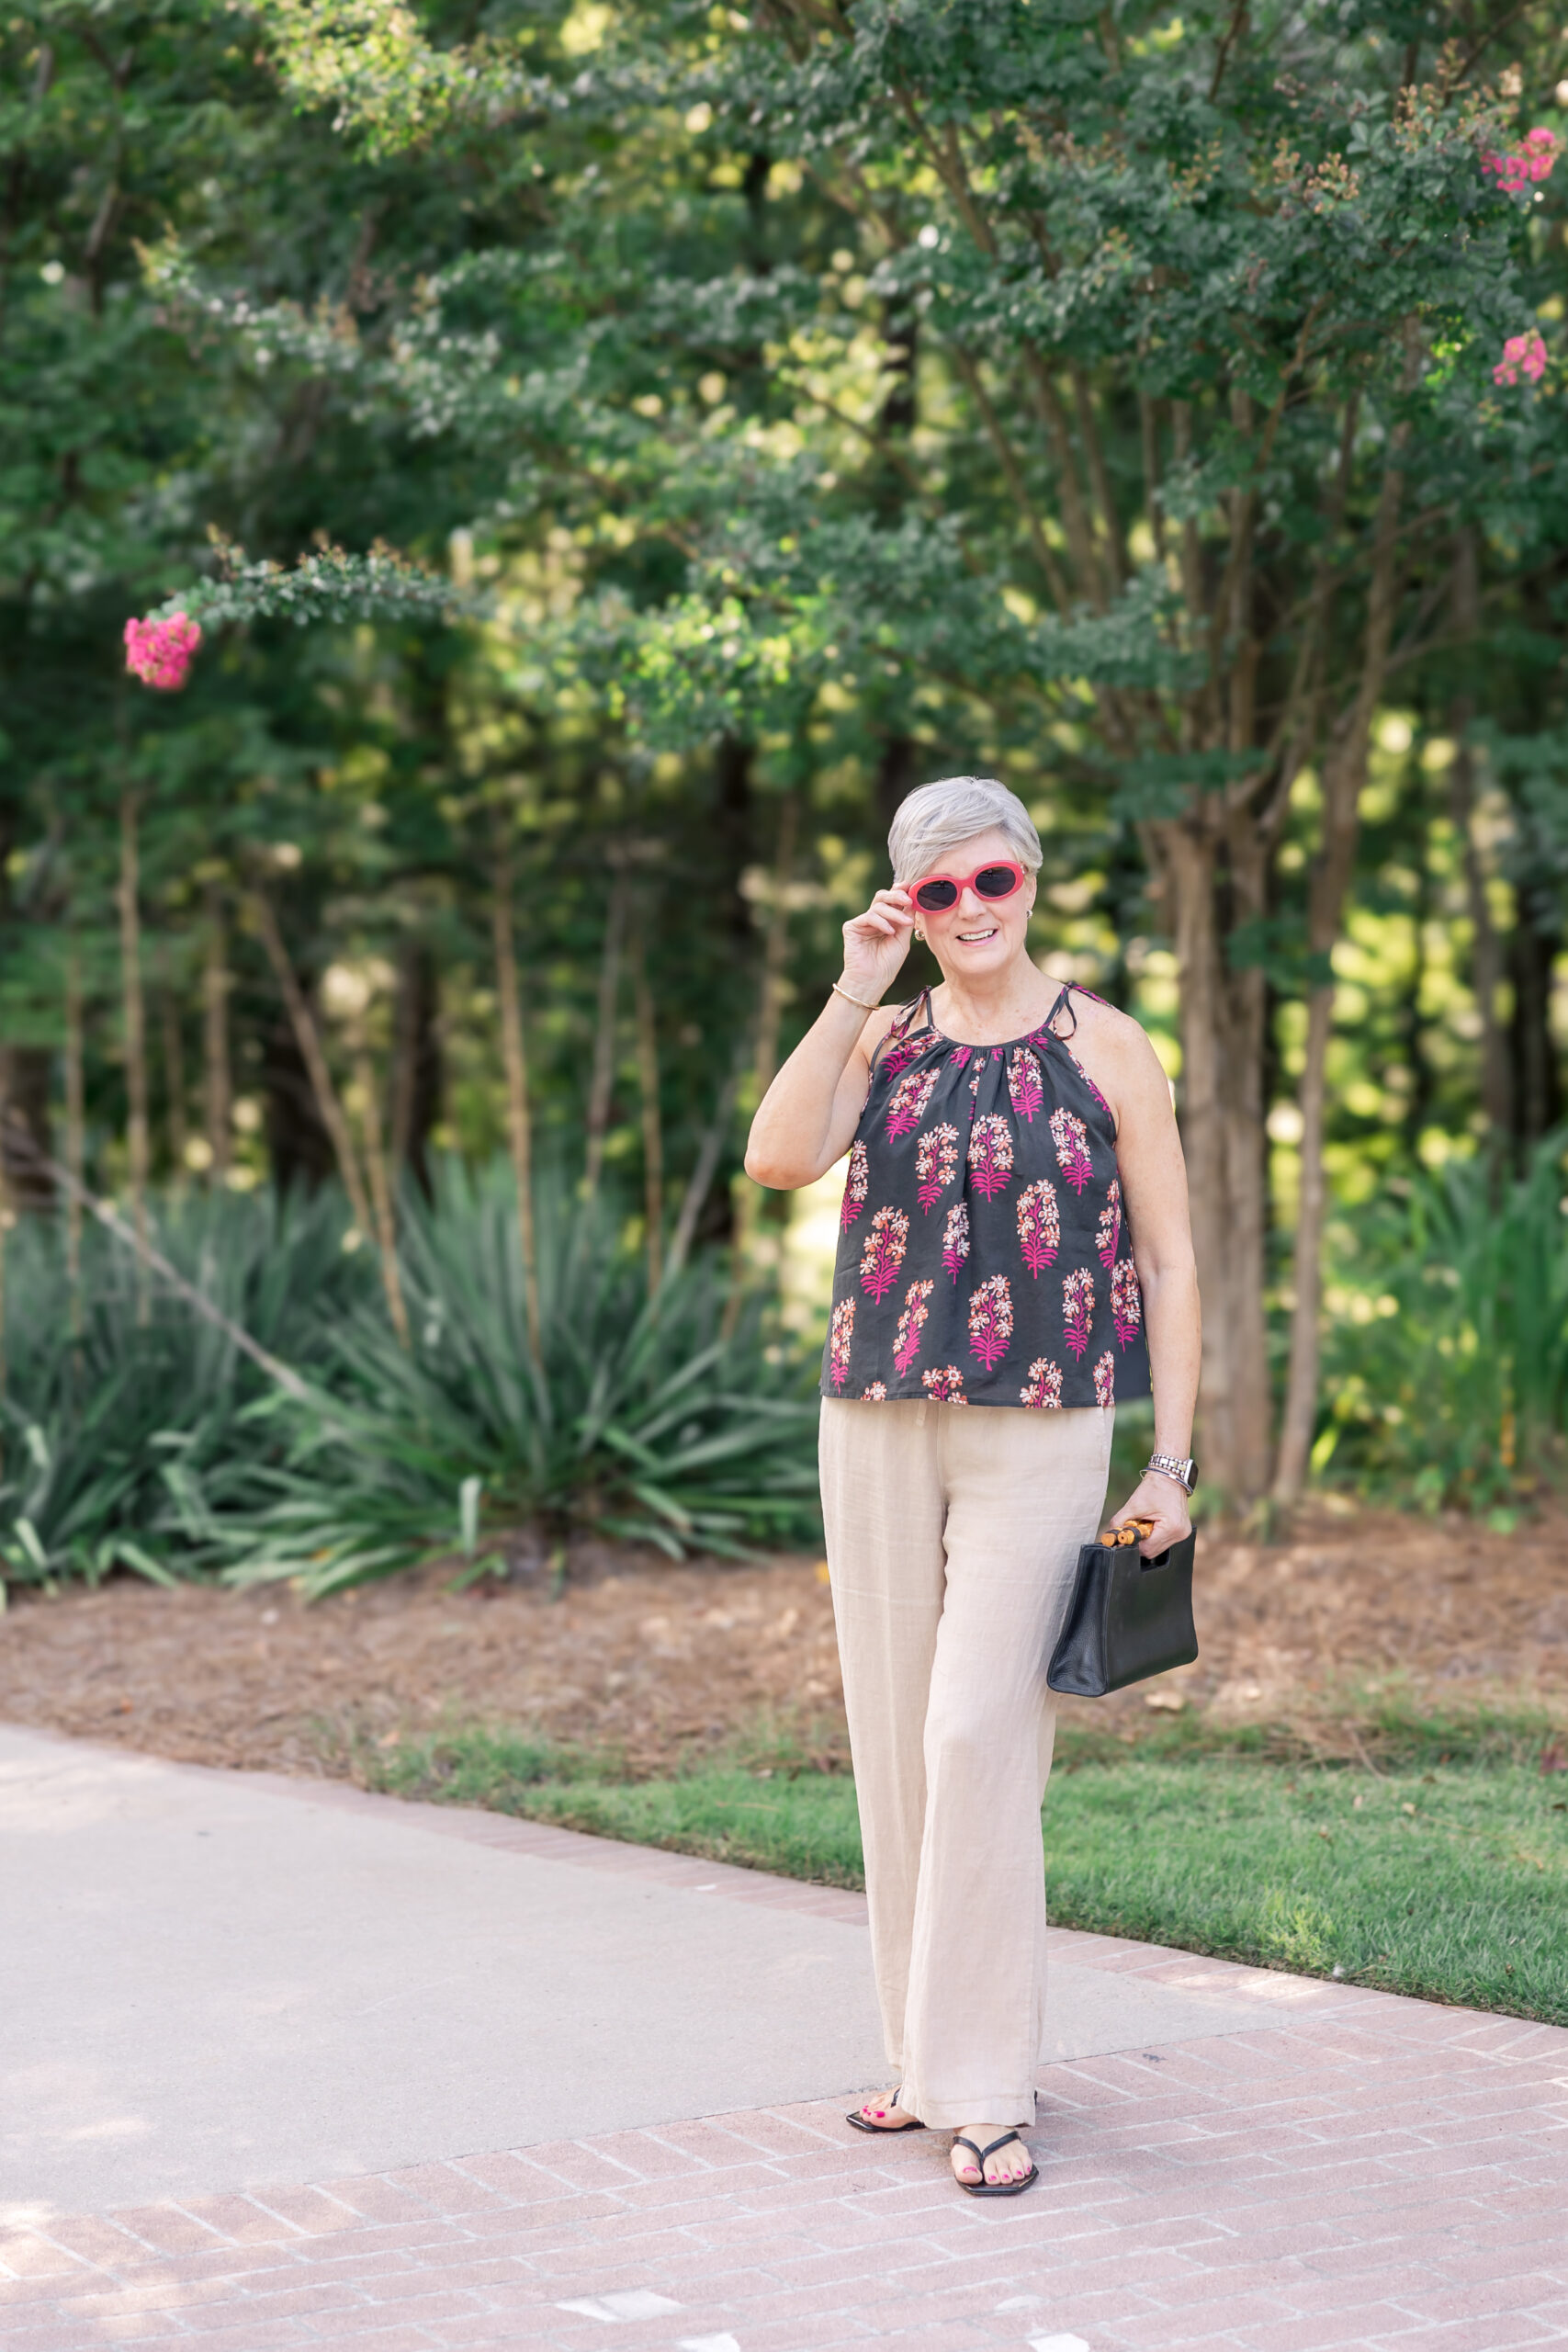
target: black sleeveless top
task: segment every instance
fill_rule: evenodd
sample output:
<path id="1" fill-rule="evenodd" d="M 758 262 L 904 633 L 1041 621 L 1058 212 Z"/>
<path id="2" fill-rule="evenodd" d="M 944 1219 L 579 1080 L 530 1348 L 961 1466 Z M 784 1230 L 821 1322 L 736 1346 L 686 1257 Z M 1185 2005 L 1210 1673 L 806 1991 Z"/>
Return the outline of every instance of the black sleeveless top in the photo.
<path id="1" fill-rule="evenodd" d="M 1070 1004 L 1069 982 L 1039 1028 L 1004 1046 L 957 1046 L 934 1027 L 929 989 L 902 1010 L 876 1052 L 866 1102 L 851 1151 L 821 1387 L 825 1395 L 871 1402 L 925 1397 L 950 1404 L 1047 1408 L 1096 1407 L 1150 1391 L 1139 1286 L 1122 1202 L 1111 1111 L 1053 1025 Z"/>

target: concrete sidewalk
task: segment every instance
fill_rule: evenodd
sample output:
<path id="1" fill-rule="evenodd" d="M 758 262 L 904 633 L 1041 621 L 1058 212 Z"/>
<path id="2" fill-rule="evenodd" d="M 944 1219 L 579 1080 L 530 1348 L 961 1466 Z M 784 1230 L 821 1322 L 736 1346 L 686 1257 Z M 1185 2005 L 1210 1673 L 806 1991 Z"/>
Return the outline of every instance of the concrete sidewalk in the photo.
<path id="1" fill-rule="evenodd" d="M 294 2345 L 428 2352 L 483 2346 L 812 2352 L 876 2341 L 1147 2352 L 1165 2344 L 1272 2352 L 1354 2346 L 1466 2352 L 1568 2340 L 1568 2034 L 1070 1933 L 1053 1934 L 1055 2061 L 1042 2073 L 1041 2184 L 1017 2201 L 965 2200 L 945 2177 L 944 2134 L 872 2143 L 846 2132 L 840 2110 L 881 2076 L 860 1898 L 516 1822 L 365 1796 L 340 1786 L 198 1771 L 0 1727 L 1 2352 L 56 2352 L 175 2337 L 248 2352 Z"/>

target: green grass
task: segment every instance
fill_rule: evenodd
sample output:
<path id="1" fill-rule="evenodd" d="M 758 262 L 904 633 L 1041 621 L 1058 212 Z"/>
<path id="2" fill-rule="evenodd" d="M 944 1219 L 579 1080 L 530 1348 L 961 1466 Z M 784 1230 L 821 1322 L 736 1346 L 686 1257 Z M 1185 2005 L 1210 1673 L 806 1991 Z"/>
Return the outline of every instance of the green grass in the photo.
<path id="1" fill-rule="evenodd" d="M 1267 1732 L 1219 1733 L 1177 1721 L 1126 1750 L 1095 1731 L 1063 1738 L 1045 1813 L 1048 1894 L 1055 1923 L 1568 2025 L 1568 1775 L 1540 1770 L 1545 1718 L 1492 1713 L 1425 1720 L 1394 1713 L 1373 1735 L 1369 1766 L 1269 1755 Z M 474 1726 L 357 1758 L 371 1783 L 396 1793 L 488 1807 L 590 1832 L 846 1887 L 863 1883 L 853 1783 L 846 1775 L 793 1768 L 780 1741 L 662 1780 L 627 1780 L 614 1758 Z M 786 1759 L 759 1767 L 758 1752 Z"/>

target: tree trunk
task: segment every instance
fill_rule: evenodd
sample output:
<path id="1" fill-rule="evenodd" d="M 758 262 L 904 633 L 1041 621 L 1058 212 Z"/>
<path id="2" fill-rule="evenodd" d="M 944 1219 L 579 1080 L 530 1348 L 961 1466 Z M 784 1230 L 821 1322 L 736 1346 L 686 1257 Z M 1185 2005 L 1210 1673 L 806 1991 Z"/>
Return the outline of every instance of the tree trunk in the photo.
<path id="1" fill-rule="evenodd" d="M 668 1260 L 668 1272 L 672 1275 L 686 1263 L 733 1118 L 744 1069 L 743 1058 L 738 1057 L 720 1091 L 712 1119 L 703 1136 L 676 1224 Z"/>
<path id="2" fill-rule="evenodd" d="M 1514 1126 L 1510 1058 L 1498 1005 L 1505 969 L 1502 947 L 1492 915 L 1485 866 L 1475 834 L 1475 756 L 1468 736 L 1476 714 L 1474 695 L 1467 686 L 1450 704 L 1450 723 L 1455 752 L 1450 773 L 1450 812 L 1460 844 L 1472 934 L 1471 981 L 1481 1022 L 1479 1096 L 1496 1148 Z M 1473 528 L 1461 531 L 1455 541 L 1451 602 L 1455 633 L 1464 649 L 1472 646 L 1479 630 L 1480 610 L 1477 546 Z"/>
<path id="3" fill-rule="evenodd" d="M 439 1027 L 439 976 L 434 958 L 424 941 L 404 940 L 399 951 L 394 1038 L 393 1091 L 390 1152 L 393 1170 L 409 1167 L 426 1199 L 432 1197 L 427 1147 L 431 1132 L 440 1114 L 443 1073 Z"/>
<path id="4" fill-rule="evenodd" d="M 169 952 L 165 943 L 159 954 L 159 1002 L 170 1156 L 175 1187 L 183 1189 L 188 1176 L 185 1067 L 180 1006 L 172 977 Z"/>
<path id="5" fill-rule="evenodd" d="M 259 888 L 249 899 L 253 918 L 287 1009 L 294 1037 L 308 1075 L 318 1117 L 330 1140 L 356 1227 L 367 1241 L 373 1241 L 377 1231 L 367 1190 L 355 1150 L 347 1119 L 332 1079 L 317 1025 L 288 955 L 270 899 Z"/>
<path id="6" fill-rule="evenodd" d="M 272 1178 L 279 1192 L 287 1192 L 299 1181 L 312 1193 L 339 1171 L 335 1148 L 320 1115 L 310 1077 L 287 1011 L 281 1008 L 261 1031 L 261 1082 L 265 1099 L 265 1131 Z"/>
<path id="7" fill-rule="evenodd" d="M 792 791 L 782 803 L 758 1003 L 752 1079 L 754 1101 L 760 1104 L 776 1073 L 789 939 L 789 886 L 793 874 L 798 821 L 798 798 Z M 738 1322 L 750 1268 L 750 1252 L 761 1188 L 743 1175 L 739 1184 L 732 1247 L 731 1283 L 722 1327 L 726 1338 L 732 1334 Z"/>
<path id="8" fill-rule="evenodd" d="M 1199 1452 L 1205 1479 L 1232 1505 L 1244 1505 L 1266 1489 L 1269 1463 L 1269 1397 L 1262 1286 L 1266 1205 L 1266 1150 L 1262 1093 L 1264 980 L 1260 968 L 1232 969 L 1226 954 L 1229 936 L 1240 924 L 1260 919 L 1265 910 L 1268 853 L 1249 811 L 1231 820 L 1200 810 L 1192 820 L 1158 826 L 1155 831 L 1179 964 L 1182 1062 L 1179 1109 L 1191 1197 L 1192 1227 L 1203 1327 Z"/>
<path id="9" fill-rule="evenodd" d="M 656 1013 L 647 967 L 645 912 L 640 910 L 632 933 L 631 962 L 643 1148 L 646 1241 L 649 1296 L 658 1292 L 662 1273 L 663 1231 L 663 1145 Z"/>
<path id="10" fill-rule="evenodd" d="M 84 996 L 80 949 L 73 933 L 68 941 L 65 977 L 64 1039 L 65 1166 L 75 1188 L 85 1185 L 85 1058 Z M 65 1228 L 69 1309 L 73 1338 L 80 1339 L 85 1327 L 81 1271 L 83 1213 L 80 1191 L 67 1188 Z"/>
<path id="11" fill-rule="evenodd" d="M 141 965 L 138 817 L 136 796 L 128 788 L 120 798 L 120 865 L 118 886 L 122 996 L 128 1108 L 128 1174 L 133 1231 L 137 1235 L 136 1277 L 136 1322 L 142 1327 L 150 1320 L 151 1302 L 147 1255 L 149 1245 L 147 1191 L 149 1166 L 149 1132 L 144 1001 Z"/>
<path id="12" fill-rule="evenodd" d="M 215 1187 L 226 1184 L 231 1164 L 232 1082 L 227 1004 L 232 981 L 228 966 L 227 935 L 221 892 L 216 884 L 209 884 L 206 895 L 206 934 L 203 981 L 203 1116 L 209 1154 L 209 1181 Z"/>
<path id="13" fill-rule="evenodd" d="M 18 1125 L 32 1151 L 21 1148 L 13 1152 L 6 1170 L 9 1199 L 14 1211 L 48 1209 L 54 1204 L 54 1185 L 42 1160 L 52 1152 L 50 1103 L 52 1057 L 48 1048 L 15 1045 L 0 1047 L 0 1091 L 8 1104 L 10 1119 Z"/>
<path id="14" fill-rule="evenodd" d="M 1375 524 L 1360 673 L 1353 700 L 1337 729 L 1323 763 L 1321 838 L 1308 888 L 1309 992 L 1306 1050 L 1299 1097 L 1302 1116 L 1301 1193 L 1293 1256 L 1293 1298 L 1289 1370 L 1274 1488 L 1275 1499 L 1288 1505 L 1298 1499 L 1305 1485 L 1317 1409 L 1321 1340 L 1322 1241 L 1326 1212 L 1325 1174 L 1326 1062 L 1332 1029 L 1335 987 L 1330 961 L 1354 876 L 1361 793 L 1366 780 L 1372 727 L 1383 687 L 1399 586 L 1397 527 L 1403 488 L 1402 455 L 1409 428 L 1400 425 L 1391 438 Z"/>
<path id="15" fill-rule="evenodd" d="M 356 1036 L 353 1044 L 354 1066 L 377 1241 L 389 1311 L 399 1340 L 406 1351 L 411 1347 L 411 1334 L 398 1262 L 394 1203 L 383 1140 L 376 1072 L 362 1036 Z"/>
<path id="16" fill-rule="evenodd" d="M 592 1069 L 587 1114 L 587 1139 L 585 1191 L 589 1203 L 595 1198 L 600 1182 L 614 1091 L 620 965 L 630 889 L 625 871 L 615 872 L 607 903 L 598 984 Z"/>
<path id="17" fill-rule="evenodd" d="M 492 921 L 492 935 L 507 1105 L 507 1130 L 515 1188 L 528 1348 L 535 1373 L 542 1377 L 543 1363 L 531 1149 L 532 1143 L 527 1070 L 513 929 L 513 854 L 510 808 L 496 813 Z"/>
<path id="18" fill-rule="evenodd" d="M 1509 944 L 1508 967 L 1513 1001 L 1508 1039 L 1511 1066 L 1511 1102 L 1517 1164 L 1523 1166 L 1530 1150 L 1557 1125 L 1562 1115 L 1562 1095 L 1556 1045 L 1551 1021 L 1554 958 L 1561 944 L 1561 932 L 1540 922 L 1536 895 L 1528 885 L 1518 888 L 1516 924 Z M 1553 900 L 1542 892 L 1549 909 Z"/>

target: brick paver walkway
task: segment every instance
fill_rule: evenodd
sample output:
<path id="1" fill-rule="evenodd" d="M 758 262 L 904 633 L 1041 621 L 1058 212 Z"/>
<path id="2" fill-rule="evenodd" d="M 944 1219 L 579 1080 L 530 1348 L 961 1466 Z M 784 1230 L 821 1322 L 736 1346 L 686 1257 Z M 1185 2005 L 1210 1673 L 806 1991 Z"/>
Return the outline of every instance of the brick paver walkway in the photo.
<path id="1" fill-rule="evenodd" d="M 1076 1962 L 1260 1995 L 1257 2030 L 1045 2069 L 1034 2148 L 1043 2177 L 1021 2199 L 967 2200 L 946 2177 L 943 2133 L 875 2143 L 848 2132 L 835 2106 L 750 2112 L 350 2180 L 289 2185 L 73 2221 L 44 2216 L 0 2235 L 0 2352 L 76 2352 L 171 2341 L 231 2352 L 330 2346 L 366 2352 L 467 2352 L 524 2346 L 543 2352 L 821 2352 L 886 2340 L 945 2352 L 1003 2345 L 1045 2352 L 1491 2352 L 1568 2341 L 1568 2032 L 1253 1972 L 1146 1947 L 1056 1932 L 1055 1949 Z M 854 1901 L 797 1889 L 802 1903 Z"/>

